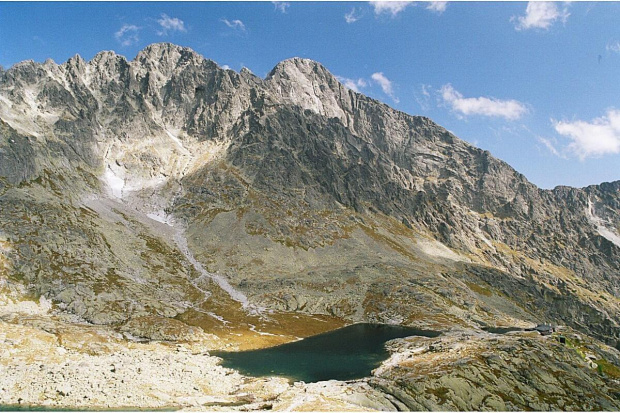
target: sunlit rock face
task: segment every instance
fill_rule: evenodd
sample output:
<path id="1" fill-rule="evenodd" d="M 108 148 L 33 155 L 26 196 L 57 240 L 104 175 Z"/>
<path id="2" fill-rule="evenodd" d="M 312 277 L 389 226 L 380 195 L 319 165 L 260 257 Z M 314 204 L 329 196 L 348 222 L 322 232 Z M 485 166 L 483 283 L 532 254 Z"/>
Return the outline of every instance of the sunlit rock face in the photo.
<path id="1" fill-rule="evenodd" d="M 179 248 L 173 237 L 148 220 L 140 230 L 124 226 L 127 236 L 103 235 L 112 214 L 84 205 L 115 202 L 134 214 L 167 224 L 171 233 L 184 233 L 188 249 L 205 271 L 221 274 L 223 281 L 258 307 L 334 315 L 345 319 L 420 322 L 416 314 L 451 316 L 468 325 L 503 317 L 533 320 L 542 317 L 589 328 L 602 338 L 617 340 L 618 304 L 618 182 L 580 189 L 559 187 L 552 191 L 539 190 L 506 164 L 464 142 L 426 118 L 407 115 L 346 88 L 322 64 L 298 57 L 282 61 L 262 80 L 246 69 L 239 73 L 223 69 L 189 49 L 162 43 L 146 47 L 132 62 L 112 52 L 101 52 L 88 62 L 76 55 L 64 64 L 23 62 L 3 73 L 0 85 L 1 153 L 0 170 L 7 234 L 15 245 L 48 243 L 47 249 L 17 248 L 10 258 L 21 277 L 37 292 L 88 314 L 90 308 L 103 319 L 127 304 L 127 290 L 115 292 L 108 271 L 127 272 L 120 281 L 147 286 L 154 274 L 191 280 L 196 267 L 185 254 L 177 254 L 170 269 L 140 273 L 162 254 L 137 240 L 130 246 L 117 247 L 144 232 L 162 240 L 172 257 Z M 89 245 L 89 251 L 72 252 L 70 243 L 56 244 L 47 238 L 71 226 Z M 83 279 L 87 304 L 79 305 L 61 281 L 74 281 Z M 23 208 L 48 218 L 36 224 L 39 238 L 25 232 Z M 170 315 L 188 308 L 187 292 L 180 291 Z M 468 284 L 487 286 L 499 297 L 491 302 Z M 128 259 L 118 263 L 114 248 L 133 252 Z M 442 291 L 455 291 L 456 307 Z M 100 308 L 90 298 L 106 294 Z M 93 270 L 82 271 L 79 267 L 101 261 Z M 92 288 L 92 277 L 102 284 L 100 293 Z M 399 294 L 390 291 L 403 283 L 409 286 Z M 57 271 L 46 271 L 60 260 Z M 420 289 L 427 282 L 435 288 Z"/>
<path id="2" fill-rule="evenodd" d="M 263 80 L 245 69 L 239 73 L 222 68 L 189 49 L 165 43 L 148 46 L 131 61 L 113 52 L 101 52 L 88 62 L 77 55 L 63 64 L 24 62 L 0 73 L 0 278 L 4 294 L 12 300 L 45 298 L 53 307 L 86 322 L 109 326 L 126 337 L 164 340 L 206 340 L 204 334 L 216 334 L 215 347 L 251 348 L 281 343 L 356 321 L 391 323 L 438 330 L 475 329 L 485 325 L 527 327 L 542 321 L 565 325 L 616 347 L 620 334 L 620 181 L 582 188 L 539 189 L 505 163 L 463 141 L 429 119 L 405 114 L 345 87 L 320 63 L 298 57 L 282 61 Z"/>

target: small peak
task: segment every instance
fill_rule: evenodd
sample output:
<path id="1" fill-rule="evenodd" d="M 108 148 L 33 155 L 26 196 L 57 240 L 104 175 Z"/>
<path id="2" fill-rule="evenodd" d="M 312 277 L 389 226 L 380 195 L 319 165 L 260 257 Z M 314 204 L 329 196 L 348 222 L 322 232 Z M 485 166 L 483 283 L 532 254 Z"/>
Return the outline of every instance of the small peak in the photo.
<path id="1" fill-rule="evenodd" d="M 90 67 L 103 68 L 111 68 L 116 67 L 120 64 L 123 64 L 127 62 L 125 57 L 117 54 L 113 51 L 102 51 L 97 53 L 89 63 Z"/>
<path id="2" fill-rule="evenodd" d="M 78 71 L 79 72 L 83 71 L 86 67 L 86 63 L 82 57 L 78 54 L 77 54 L 67 60 L 62 66 L 64 66 L 69 69 L 74 69 Z"/>
<path id="3" fill-rule="evenodd" d="M 66 61 L 69 63 L 75 65 L 81 65 L 85 64 L 85 62 L 83 58 L 78 54 L 77 53 Z"/>
<path id="4" fill-rule="evenodd" d="M 108 50 L 98 52 L 91 61 L 92 62 L 96 62 L 104 60 L 114 59 L 118 57 L 119 57 L 114 51 Z"/>
<path id="5" fill-rule="evenodd" d="M 16 63 L 11 67 L 10 67 L 6 73 L 12 73 L 17 76 L 23 78 L 27 78 L 33 80 L 33 76 L 41 66 L 41 64 L 36 62 L 30 59 Z"/>
<path id="6" fill-rule="evenodd" d="M 183 47 L 169 43 L 156 43 L 148 46 L 138 53 L 134 61 L 138 63 L 149 70 L 154 70 L 158 71 L 165 76 L 170 76 L 175 69 L 188 65 L 197 66 L 203 64 L 206 59 L 188 47 Z"/>
<path id="7" fill-rule="evenodd" d="M 29 59 L 14 64 L 11 68 L 14 69 L 18 69 L 32 67 L 36 66 L 36 64 L 33 59 Z"/>
<path id="8" fill-rule="evenodd" d="M 306 75 L 313 74 L 311 73 L 323 75 L 323 76 L 327 74 L 331 76 L 330 72 L 321 64 L 318 62 L 310 59 L 297 57 L 286 59 L 278 63 L 267 76 L 267 80 L 278 75 L 289 75 L 295 72 L 300 72 Z"/>
<path id="9" fill-rule="evenodd" d="M 141 61 L 148 58 L 160 60 L 170 56 L 183 56 L 188 57 L 190 56 L 198 58 L 202 56 L 190 48 L 180 46 L 166 42 L 162 42 L 160 43 L 154 43 L 149 45 L 139 52 L 135 60 Z"/>
<path id="10" fill-rule="evenodd" d="M 248 81 L 254 83 L 262 83 L 263 79 L 262 78 L 255 75 L 250 69 L 246 67 L 242 67 L 242 68 L 239 73 L 240 77 L 247 80 Z"/>

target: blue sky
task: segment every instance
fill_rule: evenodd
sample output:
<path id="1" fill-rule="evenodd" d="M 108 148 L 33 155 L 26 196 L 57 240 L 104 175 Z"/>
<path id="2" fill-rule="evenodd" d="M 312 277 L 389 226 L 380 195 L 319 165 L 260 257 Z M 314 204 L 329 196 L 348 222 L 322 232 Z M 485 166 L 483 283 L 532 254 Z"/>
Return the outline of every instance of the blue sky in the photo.
<path id="1" fill-rule="evenodd" d="M 113 50 L 131 59 L 149 43 L 167 41 L 191 48 L 222 65 L 238 70 L 244 66 L 262 78 L 282 59 L 297 56 L 318 60 L 350 87 L 410 114 L 427 116 L 459 136 L 509 163 L 534 183 L 546 189 L 559 185 L 581 186 L 620 179 L 620 3 L 432 2 L 327 2 L 219 2 L 27 3 L 0 3 L 0 64 L 6 68 L 27 58 L 42 62 L 49 57 L 60 64 L 76 53 L 88 60 L 101 50 Z"/>

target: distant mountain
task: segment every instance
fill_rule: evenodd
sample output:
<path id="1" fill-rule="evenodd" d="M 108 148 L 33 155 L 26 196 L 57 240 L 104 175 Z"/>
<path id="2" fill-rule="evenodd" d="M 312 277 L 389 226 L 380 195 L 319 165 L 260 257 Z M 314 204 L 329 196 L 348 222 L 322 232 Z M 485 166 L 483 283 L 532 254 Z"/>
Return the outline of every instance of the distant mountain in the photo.
<path id="1" fill-rule="evenodd" d="M 334 324 L 365 320 L 434 328 L 528 325 L 545 321 L 569 326 L 617 347 L 620 336 L 620 181 L 582 188 L 539 189 L 504 162 L 458 138 L 426 117 L 408 115 L 346 88 L 320 63 L 298 57 L 280 62 L 263 80 L 244 68 L 240 73 L 224 69 L 189 49 L 169 44 L 152 44 L 130 61 L 112 52 L 100 52 L 88 63 L 77 55 L 62 64 L 26 61 L 0 72 L 0 236 L 5 274 L 13 282 L 90 322 L 112 325 L 120 331 L 152 338 L 169 331 L 171 340 L 193 332 L 192 325 L 211 333 L 237 329 L 260 339 L 250 327 L 260 322 L 264 332 L 284 331 L 295 316 L 308 323 L 307 331 L 289 332 L 293 337 L 309 333 L 317 314 Z"/>

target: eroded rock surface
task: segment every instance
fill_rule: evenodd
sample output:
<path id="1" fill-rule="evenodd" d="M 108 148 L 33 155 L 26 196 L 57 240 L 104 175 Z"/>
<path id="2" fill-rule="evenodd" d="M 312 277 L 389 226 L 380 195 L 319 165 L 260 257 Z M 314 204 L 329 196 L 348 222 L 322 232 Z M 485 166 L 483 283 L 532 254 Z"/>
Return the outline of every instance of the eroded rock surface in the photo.
<path id="1" fill-rule="evenodd" d="M 427 118 L 408 115 L 346 88 L 321 64 L 299 57 L 280 62 L 263 80 L 248 71 L 225 70 L 190 49 L 163 43 L 148 46 L 131 61 L 112 52 L 100 52 L 89 62 L 76 55 L 63 64 L 22 62 L 0 73 L 0 284 L 5 302 L 3 328 L 29 328 L 39 314 L 24 324 L 16 314 L 30 314 L 27 303 L 41 299 L 53 311 L 78 318 L 62 323 L 99 326 L 129 347 L 127 340 L 209 343 L 216 348 L 254 348 L 289 341 L 358 321 L 386 322 L 440 330 L 466 329 L 474 331 L 485 325 L 530 327 L 544 321 L 562 325 L 615 347 L 620 339 L 620 181 L 587 187 L 540 190 L 507 164 L 457 138 Z M 456 391 L 438 393 L 433 402 L 390 401 L 391 407 L 459 409 L 563 408 L 553 400 L 527 406 L 533 397 L 464 399 Z M 393 372 L 375 382 L 397 390 L 419 385 Z M 613 400 L 592 390 L 593 404 L 564 404 L 580 408 L 616 408 Z M 597 376 L 573 371 L 588 389 L 602 388 Z M 383 402 L 368 397 L 355 406 L 381 408 Z M 500 365 L 510 381 L 526 382 L 530 378 L 511 375 L 509 365 Z M 341 383 L 328 386 L 326 392 L 353 392 Z M 537 341 L 514 344 L 539 353 Z M 551 369 L 564 353 L 550 351 Z M 318 396 L 324 388 L 318 385 L 303 388 Z M 530 386 L 531 393 L 547 394 L 544 387 Z M 354 408 L 352 400 L 341 399 L 343 409 Z M 552 383 L 566 391 L 570 382 Z M 30 365 L 23 365 L 22 374 L 32 373 Z M 470 368 L 486 369 L 480 360 Z M 463 341 L 489 340 L 462 336 Z"/>

